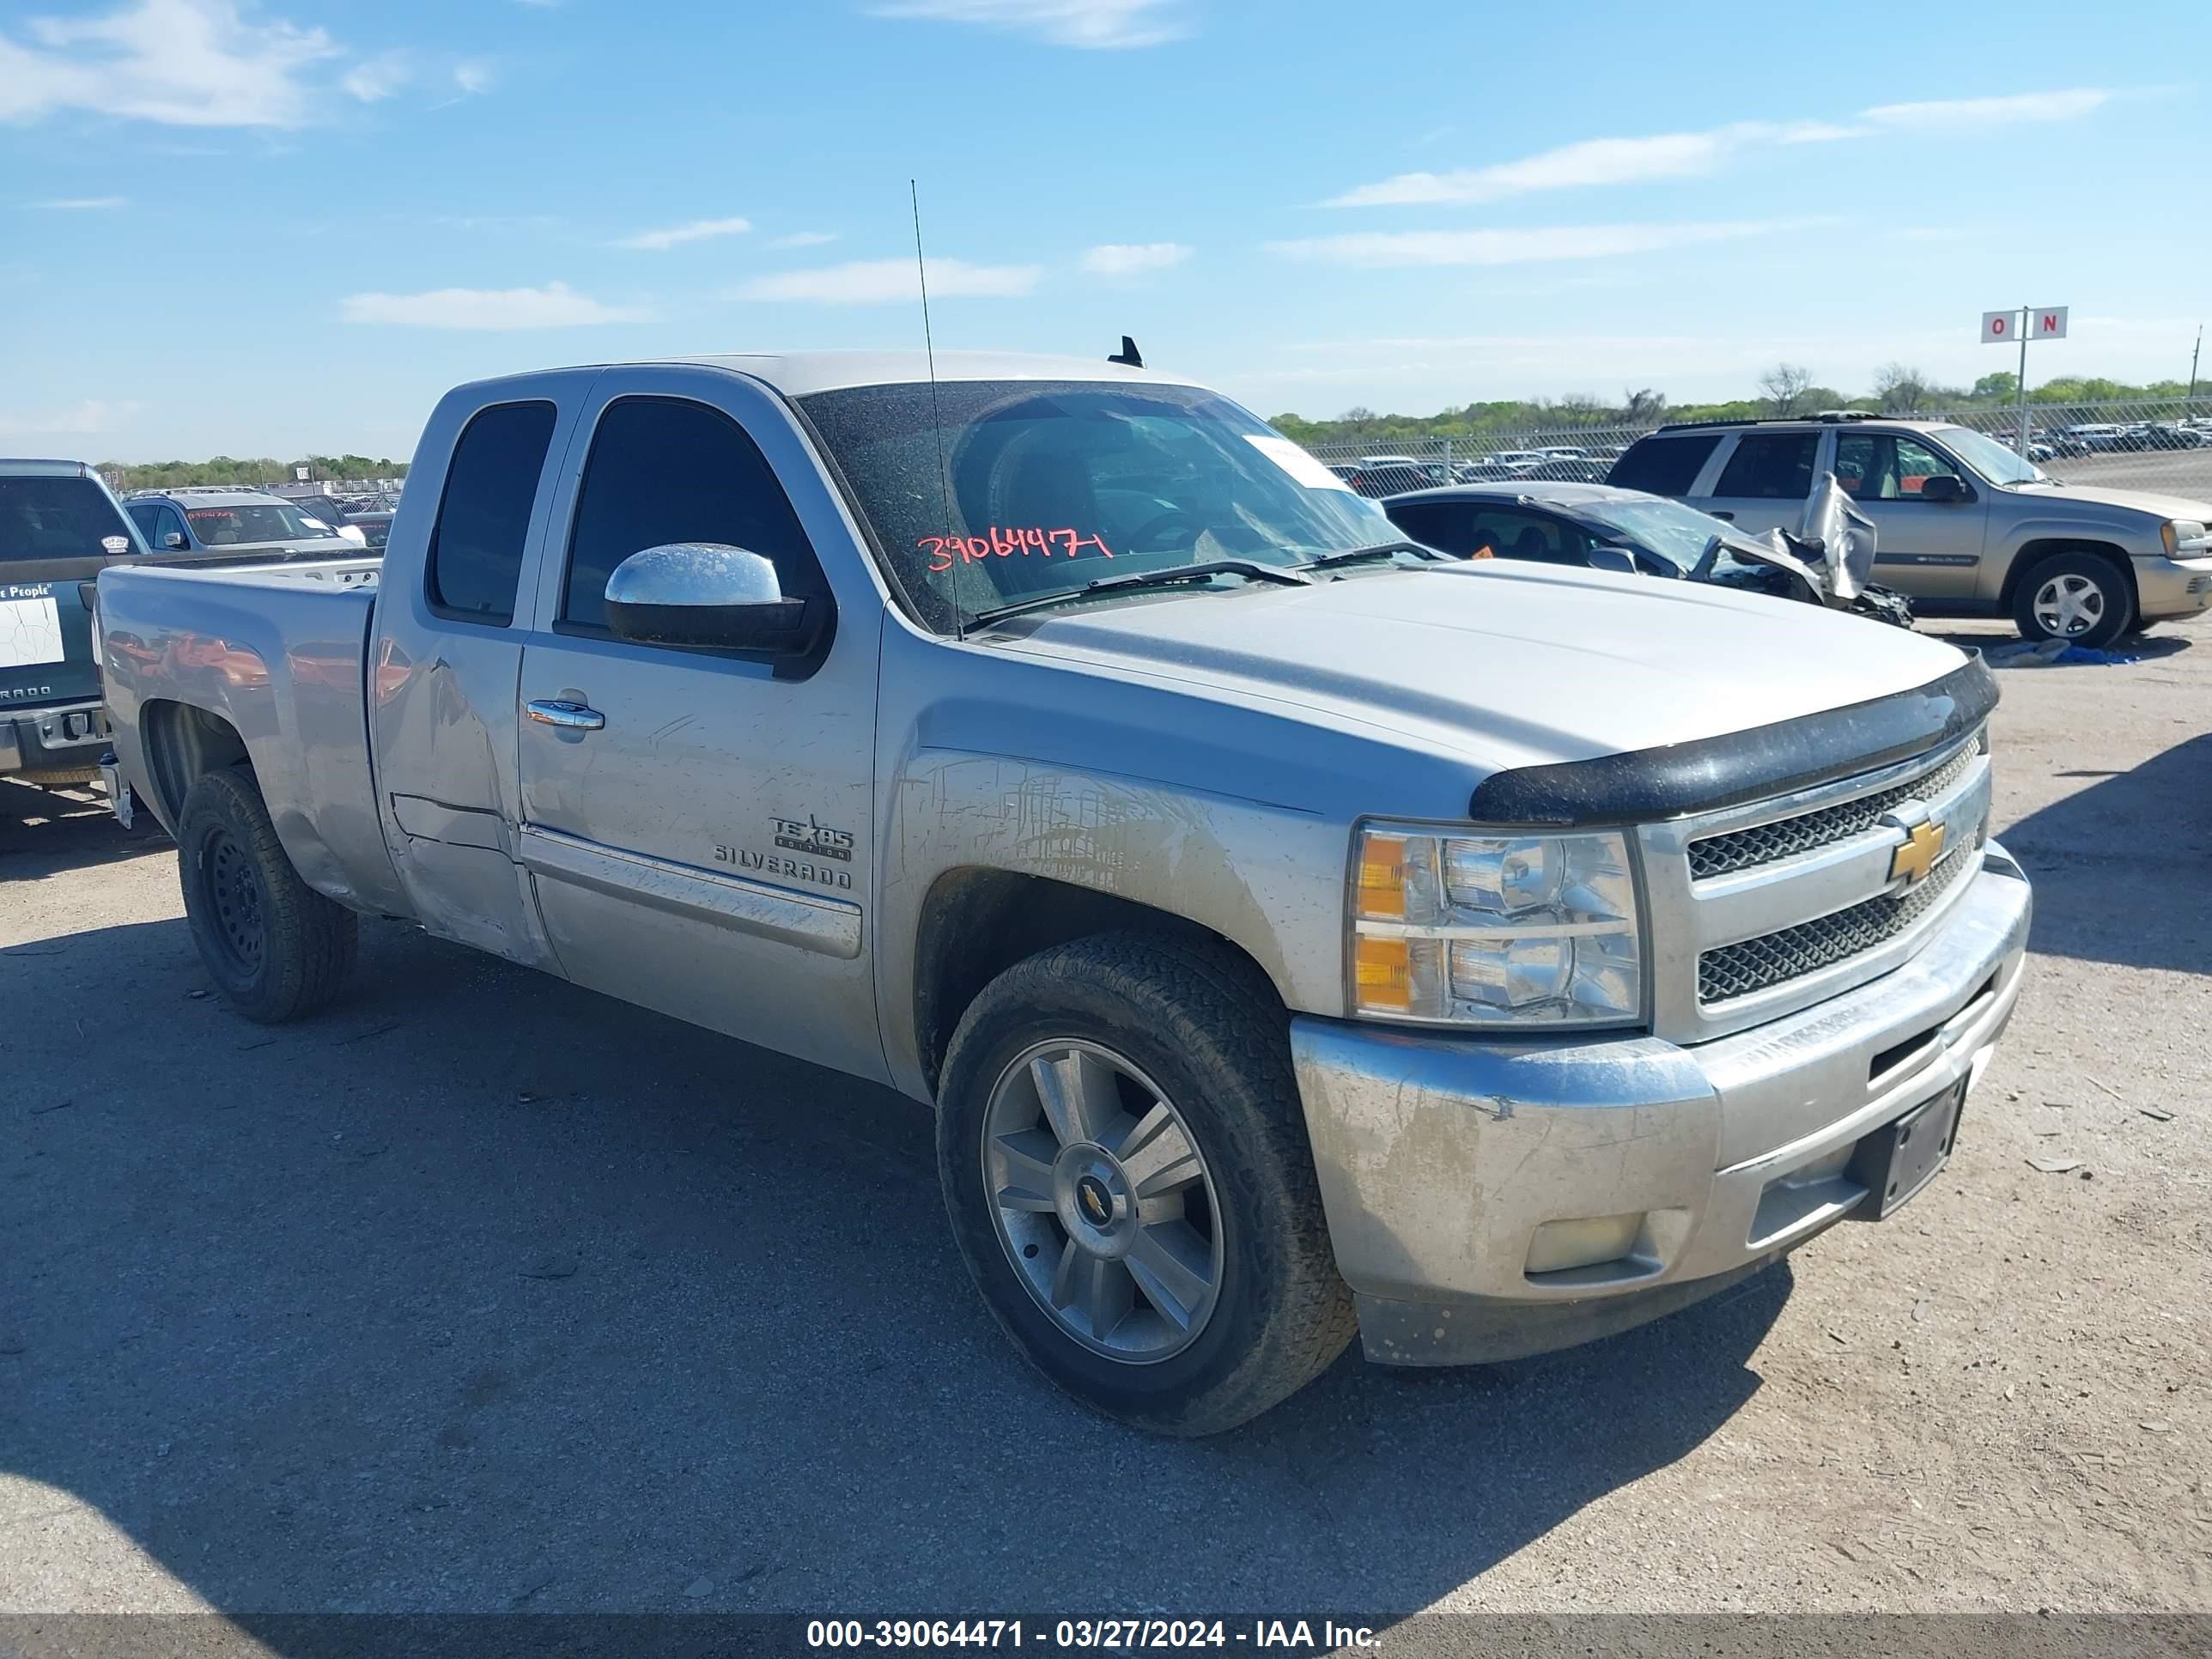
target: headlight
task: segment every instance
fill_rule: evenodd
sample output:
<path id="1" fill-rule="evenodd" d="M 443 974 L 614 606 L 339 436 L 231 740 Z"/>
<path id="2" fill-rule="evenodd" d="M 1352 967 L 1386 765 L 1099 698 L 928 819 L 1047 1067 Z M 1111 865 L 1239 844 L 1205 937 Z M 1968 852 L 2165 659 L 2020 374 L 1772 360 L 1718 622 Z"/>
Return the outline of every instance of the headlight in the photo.
<path id="1" fill-rule="evenodd" d="M 1642 1022 L 1644 967 L 1634 879 L 1625 834 L 1617 830 L 1545 836 L 1458 835 L 1382 824 L 1362 828 L 1356 841 L 1351 947 L 1352 1012 L 1368 1017 L 1491 1025 L 1626 1025 Z"/>
<path id="2" fill-rule="evenodd" d="M 2207 527 L 2200 522 L 2172 520 L 2161 523 L 2160 534 L 2165 550 L 2169 557 L 2202 556 L 2207 550 Z"/>

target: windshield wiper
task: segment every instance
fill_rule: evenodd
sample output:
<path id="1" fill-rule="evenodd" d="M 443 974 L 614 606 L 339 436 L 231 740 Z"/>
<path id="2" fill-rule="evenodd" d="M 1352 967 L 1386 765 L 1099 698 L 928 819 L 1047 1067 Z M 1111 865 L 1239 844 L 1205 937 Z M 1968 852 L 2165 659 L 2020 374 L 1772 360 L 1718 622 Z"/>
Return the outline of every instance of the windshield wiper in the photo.
<path id="1" fill-rule="evenodd" d="M 1398 541 L 1326 554 L 1291 567 L 1293 570 L 1310 571 L 1331 568 L 1374 559 L 1394 556 L 1401 553 L 1410 553 L 1427 560 L 1436 560 L 1443 556 L 1435 550 L 1412 541 Z"/>
<path id="2" fill-rule="evenodd" d="M 1232 558 L 1202 562 L 1185 566 L 1103 578 L 1079 588 L 1035 596 L 979 611 L 968 619 L 972 625 L 981 626 L 1024 612 L 1104 593 L 1167 586 L 1229 574 L 1289 586 L 1311 586 L 1311 578 L 1298 573 L 1301 568 L 1276 566 L 1249 560 Z"/>

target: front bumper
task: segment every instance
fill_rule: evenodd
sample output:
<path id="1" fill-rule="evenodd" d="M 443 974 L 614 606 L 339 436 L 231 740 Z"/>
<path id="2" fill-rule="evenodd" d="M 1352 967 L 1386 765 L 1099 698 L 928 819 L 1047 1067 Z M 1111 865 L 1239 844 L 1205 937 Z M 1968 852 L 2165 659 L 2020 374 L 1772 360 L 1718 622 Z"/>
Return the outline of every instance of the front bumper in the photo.
<path id="1" fill-rule="evenodd" d="M 102 704 L 97 701 L 15 711 L 0 709 L 0 775 L 78 769 L 95 766 L 109 744 L 109 729 Z"/>
<path id="2" fill-rule="evenodd" d="M 2138 558 L 2133 562 L 2140 617 L 2146 620 L 2190 617 L 2212 607 L 2212 555 L 2180 558 Z"/>
<path id="3" fill-rule="evenodd" d="M 1644 1322 L 1734 1283 L 1849 1214 L 1868 1194 L 1846 1168 L 1859 1141 L 1951 1085 L 1977 1082 L 2016 1003 L 2033 902 L 2021 869 L 1992 842 L 1970 888 L 1918 954 L 1879 979 L 1790 1016 L 1690 1048 L 1645 1036 L 1506 1045 L 1299 1016 L 1291 1024 L 1293 1055 L 1338 1267 L 1356 1295 L 1368 1357 L 1389 1364 L 1455 1365 L 1544 1352 Z M 1627 1254 L 1595 1266 L 1528 1273 L 1531 1249 L 1540 1227 L 1641 1216 Z"/>

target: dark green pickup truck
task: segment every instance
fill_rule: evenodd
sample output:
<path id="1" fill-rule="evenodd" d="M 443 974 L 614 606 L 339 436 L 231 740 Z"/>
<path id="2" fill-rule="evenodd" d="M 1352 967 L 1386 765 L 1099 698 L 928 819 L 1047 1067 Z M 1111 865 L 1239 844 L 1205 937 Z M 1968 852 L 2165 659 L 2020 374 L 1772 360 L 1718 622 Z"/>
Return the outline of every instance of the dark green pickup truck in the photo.
<path id="1" fill-rule="evenodd" d="M 89 615 L 79 589 L 108 564 L 146 559 L 149 550 L 99 474 L 82 462 L 43 459 L 0 459 L 0 777 L 13 775 L 37 784 L 81 783 L 93 779 L 108 740 Z"/>

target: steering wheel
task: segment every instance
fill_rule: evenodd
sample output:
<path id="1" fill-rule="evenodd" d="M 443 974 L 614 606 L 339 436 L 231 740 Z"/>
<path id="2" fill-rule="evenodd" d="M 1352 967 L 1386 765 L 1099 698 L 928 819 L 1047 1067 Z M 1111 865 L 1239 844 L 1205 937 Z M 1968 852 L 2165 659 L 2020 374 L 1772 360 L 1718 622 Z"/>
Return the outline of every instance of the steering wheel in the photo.
<path id="1" fill-rule="evenodd" d="M 1136 529 L 1130 537 L 1130 551 L 1159 550 L 1155 538 L 1176 526 L 1187 526 L 1194 538 L 1212 527 L 1209 522 L 1190 509 L 1177 507 L 1158 514 Z"/>

